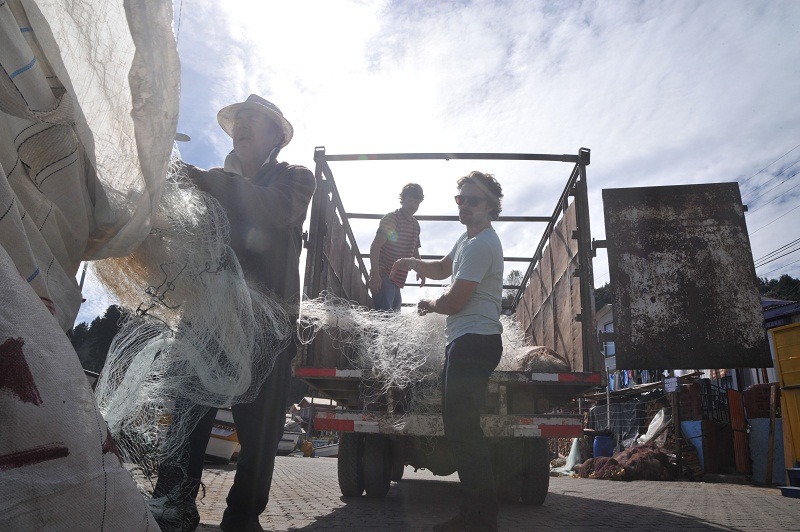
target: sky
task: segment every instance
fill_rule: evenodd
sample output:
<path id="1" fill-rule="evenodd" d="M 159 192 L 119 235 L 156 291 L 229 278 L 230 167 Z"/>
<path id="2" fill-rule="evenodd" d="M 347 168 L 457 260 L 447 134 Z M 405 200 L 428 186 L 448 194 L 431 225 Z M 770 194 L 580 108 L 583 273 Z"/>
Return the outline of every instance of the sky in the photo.
<path id="1" fill-rule="evenodd" d="M 794 0 L 623 1 L 354 1 L 174 0 L 174 18 L 182 75 L 179 129 L 193 140 L 179 145 L 183 159 L 202 168 L 220 166 L 232 142 L 216 123 L 218 109 L 257 93 L 278 105 L 295 128 L 294 138 L 278 158 L 314 169 L 314 148 L 323 145 L 328 153 L 485 152 L 576 154 L 581 147 L 591 148 L 591 163 L 587 169 L 592 237 L 604 239 L 602 190 L 609 188 L 730 182 L 739 182 L 758 277 L 800 276 L 800 60 L 800 3 Z M 566 163 L 476 161 L 392 162 L 330 163 L 347 212 L 383 214 L 399 207 L 398 192 L 407 181 L 422 184 L 426 198 L 417 214 L 455 215 L 455 179 L 474 169 L 493 173 L 504 188 L 503 215 L 550 215 L 572 167 Z M 532 256 L 541 235 L 542 224 L 494 223 L 507 256 Z M 422 223 L 422 255 L 445 255 L 464 228 L 457 223 Z M 89 275 L 78 321 L 89 321 L 102 313 L 110 302 Z M 378 221 L 351 221 L 361 252 L 367 253 Z M 607 259 L 601 249 L 594 261 L 595 287 L 609 282 Z M 404 289 L 406 303 L 435 295 L 440 289 Z M 507 263 L 506 270 L 525 269 L 525 264 Z"/>

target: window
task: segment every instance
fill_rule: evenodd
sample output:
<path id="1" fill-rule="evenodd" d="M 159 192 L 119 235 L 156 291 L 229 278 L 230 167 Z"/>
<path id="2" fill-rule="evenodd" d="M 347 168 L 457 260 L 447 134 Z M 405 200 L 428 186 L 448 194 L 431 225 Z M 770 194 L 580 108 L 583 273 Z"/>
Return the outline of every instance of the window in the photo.
<path id="1" fill-rule="evenodd" d="M 603 344 L 603 349 L 605 357 L 615 356 L 615 345 L 613 341 L 604 341 Z M 603 331 L 608 333 L 613 332 L 614 328 L 613 327 L 613 322 L 609 322 L 603 326 Z"/>

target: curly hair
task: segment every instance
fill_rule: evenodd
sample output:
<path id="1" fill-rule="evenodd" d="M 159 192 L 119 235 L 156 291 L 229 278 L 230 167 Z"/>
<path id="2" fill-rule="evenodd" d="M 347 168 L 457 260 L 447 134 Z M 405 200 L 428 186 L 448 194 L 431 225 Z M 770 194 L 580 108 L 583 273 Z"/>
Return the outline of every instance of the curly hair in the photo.
<path id="1" fill-rule="evenodd" d="M 416 198 L 423 202 L 424 198 L 423 188 L 418 184 L 414 183 L 407 183 L 403 188 L 401 192 L 399 197 L 401 201 L 406 197 L 409 196 Z"/>
<path id="2" fill-rule="evenodd" d="M 487 197 L 487 201 L 492 204 L 492 208 L 489 212 L 491 220 L 497 220 L 502 209 L 502 197 L 503 199 L 502 187 L 492 174 L 484 173 L 477 171 L 472 171 L 471 173 L 458 179 L 457 184 L 458 191 L 467 183 L 477 185 L 484 193 Z"/>

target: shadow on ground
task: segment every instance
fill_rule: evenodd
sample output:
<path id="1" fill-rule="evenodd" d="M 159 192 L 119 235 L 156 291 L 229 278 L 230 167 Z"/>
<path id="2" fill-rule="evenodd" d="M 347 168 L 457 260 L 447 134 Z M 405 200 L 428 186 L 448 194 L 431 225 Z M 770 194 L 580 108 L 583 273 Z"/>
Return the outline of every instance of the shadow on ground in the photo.
<path id="1" fill-rule="evenodd" d="M 527 506 L 520 504 L 501 504 L 499 530 L 525 530 L 540 529 L 596 531 L 601 530 L 738 530 L 702 520 L 695 516 L 684 515 L 674 512 L 628 504 L 588 499 L 584 496 L 574 496 L 567 493 L 562 494 L 550 493 L 543 506 Z M 349 530 L 382 529 L 392 532 L 430 530 L 434 524 L 447 520 L 456 513 L 459 502 L 458 483 L 430 480 L 404 480 L 393 485 L 387 497 L 383 499 L 359 498 L 341 498 L 342 506 L 325 515 L 319 515 L 313 523 L 288 530 Z"/>

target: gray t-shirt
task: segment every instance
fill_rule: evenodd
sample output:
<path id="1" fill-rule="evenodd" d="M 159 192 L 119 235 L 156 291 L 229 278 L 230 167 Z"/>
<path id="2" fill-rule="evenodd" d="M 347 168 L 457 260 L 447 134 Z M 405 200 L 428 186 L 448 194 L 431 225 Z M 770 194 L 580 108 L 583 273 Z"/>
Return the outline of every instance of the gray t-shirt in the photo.
<path id="1" fill-rule="evenodd" d="M 459 279 L 479 283 L 475 290 L 461 311 L 446 318 L 446 340 L 448 344 L 460 336 L 470 333 L 485 335 L 500 334 L 503 329 L 499 319 L 501 307 L 504 265 L 502 245 L 494 229 L 490 227 L 485 229 L 473 238 L 468 238 L 466 232 L 460 237 L 448 255 L 453 263 L 452 283 Z"/>

